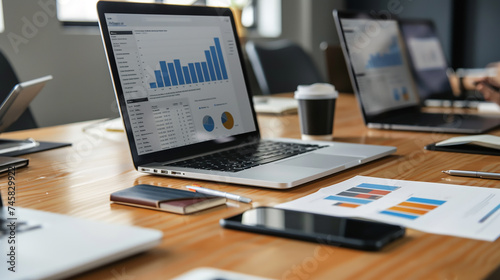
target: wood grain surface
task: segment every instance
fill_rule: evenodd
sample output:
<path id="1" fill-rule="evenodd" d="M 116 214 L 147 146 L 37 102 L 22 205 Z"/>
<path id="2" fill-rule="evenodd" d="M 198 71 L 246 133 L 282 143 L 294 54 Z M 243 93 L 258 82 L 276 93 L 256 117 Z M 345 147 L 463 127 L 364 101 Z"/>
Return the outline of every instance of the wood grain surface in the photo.
<path id="1" fill-rule="evenodd" d="M 237 214 L 251 207 L 277 205 L 309 194 L 357 175 L 496 188 L 500 181 L 446 176 L 440 170 L 455 169 L 500 172 L 500 157 L 479 155 L 426 151 L 423 146 L 457 135 L 451 134 L 374 130 L 365 128 L 354 96 L 341 94 L 337 102 L 334 125 L 334 141 L 397 146 L 397 151 L 394 155 L 288 190 L 277 190 L 220 183 L 181 179 L 142 174 L 134 170 L 124 133 L 106 131 L 103 123 L 95 121 L 2 134 L 2 138 L 24 139 L 31 136 L 37 140 L 71 142 L 73 146 L 24 156 L 30 159 L 30 167 L 18 170 L 16 181 L 17 189 L 17 206 L 49 211 L 86 219 L 158 229 L 165 233 L 161 245 L 147 252 L 79 275 L 75 279 L 169 279 L 196 267 L 211 267 L 276 279 L 483 279 L 500 265 L 500 241 L 488 242 L 426 233 L 409 229 L 405 238 L 394 243 L 379 252 L 367 252 L 225 229 L 219 226 L 219 219 Z M 110 204 L 109 193 L 139 184 L 151 184 L 164 187 L 181 188 L 192 183 L 253 198 L 252 205 L 230 201 L 225 205 L 191 215 L 180 215 L 120 205 Z M 300 138 L 300 131 L 297 115 L 279 116 L 262 116 L 258 116 L 262 137 L 283 137 Z M 0 183 L 2 194 L 6 198 L 7 178 Z M 490 134 L 500 135 L 498 129 Z"/>

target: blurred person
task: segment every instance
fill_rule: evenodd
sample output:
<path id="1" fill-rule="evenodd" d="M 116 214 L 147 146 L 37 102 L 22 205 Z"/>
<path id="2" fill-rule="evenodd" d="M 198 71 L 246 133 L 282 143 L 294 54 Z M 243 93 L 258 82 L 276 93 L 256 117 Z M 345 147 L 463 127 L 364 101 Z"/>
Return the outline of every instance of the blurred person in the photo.
<path id="1" fill-rule="evenodd" d="M 474 79 L 475 89 L 482 93 L 485 99 L 485 100 L 489 101 L 494 102 L 500 105 L 500 62 L 499 62 L 488 65 L 488 68 L 492 68 L 496 70 L 496 75 L 492 76 L 477 78 Z"/>

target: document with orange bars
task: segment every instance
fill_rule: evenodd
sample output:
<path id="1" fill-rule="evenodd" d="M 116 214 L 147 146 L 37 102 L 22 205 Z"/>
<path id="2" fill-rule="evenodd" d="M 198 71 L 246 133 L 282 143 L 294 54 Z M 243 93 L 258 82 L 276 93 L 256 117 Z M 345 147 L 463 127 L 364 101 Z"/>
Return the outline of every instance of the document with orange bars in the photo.
<path id="1" fill-rule="evenodd" d="M 279 208 L 337 216 L 356 217 L 404 226 L 425 232 L 455 236 L 488 241 L 495 241 L 500 234 L 500 189 L 447 184 L 387 179 L 362 176 L 357 176 L 340 183 L 321 189 L 315 193 L 277 206 Z"/>

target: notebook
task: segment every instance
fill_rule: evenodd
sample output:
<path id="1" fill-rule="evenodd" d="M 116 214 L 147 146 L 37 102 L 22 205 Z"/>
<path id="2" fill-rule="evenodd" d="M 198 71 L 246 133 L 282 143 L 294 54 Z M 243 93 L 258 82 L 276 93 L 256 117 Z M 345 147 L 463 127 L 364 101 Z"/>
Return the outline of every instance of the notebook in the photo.
<path id="1" fill-rule="evenodd" d="M 392 17 L 379 18 L 375 15 L 359 12 L 345 12 L 334 10 L 333 14 L 334 18 L 353 86 L 362 112 L 365 124 L 371 128 L 457 133 L 482 133 L 500 125 L 500 118 L 492 116 L 484 116 L 469 114 L 452 114 L 426 113 L 422 111 L 415 80 L 412 74 L 404 43 L 397 20 Z"/>
<path id="2" fill-rule="evenodd" d="M 449 152 L 468 153 L 476 154 L 493 155 L 500 156 L 500 137 L 498 136 L 486 134 L 480 134 L 482 135 L 459 136 L 450 138 L 436 143 L 430 144 L 425 147 L 428 150 Z"/>
<path id="3" fill-rule="evenodd" d="M 181 214 L 188 214 L 225 204 L 227 198 L 218 196 L 212 196 L 180 189 L 168 188 L 144 184 L 140 184 L 126 189 L 115 192 L 110 195 L 110 200 L 115 203 L 138 207 L 164 211 Z"/>
<path id="4" fill-rule="evenodd" d="M 14 235 L 11 231 L 11 209 L 8 204 L 2 207 L 0 202 L 0 245 L 3 256 L 0 265 L 0 279 L 63 279 L 112 262 L 148 250 L 161 242 L 162 232 L 155 230 L 129 226 L 107 224 L 93 221 L 89 221 L 58 214 L 18 207 L 14 207 L 15 219 L 17 231 Z"/>
<path id="5" fill-rule="evenodd" d="M 294 139 L 261 139 L 244 65 L 241 48 L 236 31 L 233 16 L 230 9 L 198 6 L 184 6 L 138 3 L 123 3 L 100 1 L 97 6 L 100 27 L 115 91 L 128 140 L 135 168 L 141 172 L 161 175 L 274 188 L 289 188 L 377 159 L 395 152 L 395 147 L 329 142 L 306 142 Z"/>

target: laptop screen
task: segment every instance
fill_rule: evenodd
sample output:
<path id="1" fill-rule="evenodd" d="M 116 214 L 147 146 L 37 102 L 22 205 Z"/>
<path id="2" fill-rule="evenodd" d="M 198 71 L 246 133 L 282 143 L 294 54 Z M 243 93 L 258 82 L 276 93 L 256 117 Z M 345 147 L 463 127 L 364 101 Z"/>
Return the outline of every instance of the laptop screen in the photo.
<path id="1" fill-rule="evenodd" d="M 411 62 L 420 97 L 424 99 L 434 98 L 439 99 L 453 99 L 452 89 L 449 83 L 447 72 L 448 65 L 439 39 L 437 35 L 432 21 L 426 20 L 401 20 L 400 22 L 402 33 L 405 39 L 406 44 Z"/>
<path id="2" fill-rule="evenodd" d="M 124 118 L 128 117 L 137 155 L 144 155 L 212 140 L 225 139 L 232 136 L 257 131 L 246 86 L 230 16 L 111 13 L 104 14 L 119 78 L 114 83 L 120 83 L 126 106 L 121 107 Z"/>
<path id="3" fill-rule="evenodd" d="M 419 101 L 415 91 L 410 69 L 404 51 L 402 40 L 397 21 L 393 20 L 382 20 L 366 18 L 345 18 L 341 17 L 340 22 L 348 57 L 349 67 L 353 69 L 351 73 L 356 83 L 358 95 L 364 112 L 366 116 L 373 116 L 393 110 L 413 106 L 418 106 Z"/>

